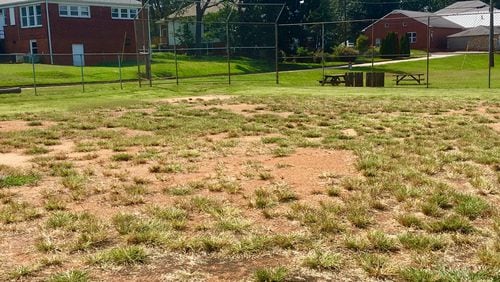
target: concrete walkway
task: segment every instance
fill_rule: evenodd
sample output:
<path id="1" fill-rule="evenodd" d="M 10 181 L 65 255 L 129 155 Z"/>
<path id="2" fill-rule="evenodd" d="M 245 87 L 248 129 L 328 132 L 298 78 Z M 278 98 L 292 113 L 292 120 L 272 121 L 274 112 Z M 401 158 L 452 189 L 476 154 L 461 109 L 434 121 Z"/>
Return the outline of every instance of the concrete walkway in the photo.
<path id="1" fill-rule="evenodd" d="M 400 63 L 406 62 L 410 62 L 426 60 L 428 58 L 426 57 L 420 57 L 418 58 L 414 58 L 397 60 L 393 60 L 378 62 L 374 62 L 373 65 L 375 66 Z M 434 54 L 430 54 L 429 60 L 430 59 L 437 59 L 455 56 L 460 55 L 456 53 L 436 53 Z M 372 63 L 363 63 L 361 64 L 355 64 L 351 66 L 353 67 L 368 67 L 372 66 Z M 344 66 L 326 67 L 329 69 L 342 69 L 350 67 L 346 65 L 347 66 Z"/>

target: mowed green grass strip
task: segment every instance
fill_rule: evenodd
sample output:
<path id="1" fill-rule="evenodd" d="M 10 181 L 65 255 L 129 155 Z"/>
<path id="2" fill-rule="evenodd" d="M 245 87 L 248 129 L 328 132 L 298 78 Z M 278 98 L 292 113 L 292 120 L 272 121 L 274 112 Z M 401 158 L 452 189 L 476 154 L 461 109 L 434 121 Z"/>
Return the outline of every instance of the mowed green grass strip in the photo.
<path id="1" fill-rule="evenodd" d="M 430 60 L 430 87 L 437 88 L 486 88 L 488 84 L 488 61 L 487 54 L 458 54 L 451 57 Z M 228 80 L 227 76 L 228 68 L 227 59 L 222 56 L 204 56 L 196 57 L 184 55 L 178 55 L 177 60 L 179 79 L 187 81 L 201 77 L 205 80 L 224 83 Z M 274 61 L 258 59 L 236 57 L 231 59 L 231 74 L 234 75 L 233 81 L 246 81 L 253 80 L 274 82 L 275 78 Z M 282 82 L 297 85 L 317 85 L 323 74 L 320 63 L 288 63 L 280 64 Z M 35 64 L 37 85 L 81 83 L 81 68 L 72 66 L 62 66 L 42 64 Z M 354 67 L 351 71 L 379 71 L 386 72 L 386 86 L 395 87 L 392 74 L 397 73 L 426 73 L 426 60 L 419 61 L 403 61 L 373 67 Z M 0 87 L 15 86 L 28 86 L 33 85 L 32 65 L 28 64 L 0 64 L 0 72 L 2 76 Z M 120 77 L 119 70 L 117 63 L 104 66 L 86 66 L 83 70 L 85 83 L 96 82 L 118 81 Z M 159 80 L 176 77 L 175 59 L 172 53 L 154 54 L 152 69 L 155 80 Z M 124 60 L 122 70 L 122 79 L 127 80 L 137 79 L 137 70 L 136 57 Z M 346 63 L 338 62 L 329 62 L 325 73 L 345 73 L 347 69 L 331 68 Z M 492 87 L 500 87 L 500 72 L 493 67 L 492 74 Z M 144 64 L 140 67 L 144 73 Z M 300 69 L 308 69 L 308 71 L 300 71 Z"/>

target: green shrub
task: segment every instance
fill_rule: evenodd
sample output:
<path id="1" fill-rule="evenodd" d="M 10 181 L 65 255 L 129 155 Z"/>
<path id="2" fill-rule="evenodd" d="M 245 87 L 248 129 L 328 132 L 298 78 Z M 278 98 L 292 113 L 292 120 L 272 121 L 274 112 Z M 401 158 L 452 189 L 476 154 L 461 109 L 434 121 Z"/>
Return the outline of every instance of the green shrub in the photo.
<path id="1" fill-rule="evenodd" d="M 359 53 L 356 49 L 349 47 L 341 46 L 339 46 L 334 49 L 333 56 L 336 61 L 349 62 L 354 62 L 359 54 Z"/>
<path id="2" fill-rule="evenodd" d="M 362 53 L 366 52 L 369 48 L 369 41 L 367 36 L 363 34 L 360 34 L 356 40 L 356 47 L 358 51 Z"/>

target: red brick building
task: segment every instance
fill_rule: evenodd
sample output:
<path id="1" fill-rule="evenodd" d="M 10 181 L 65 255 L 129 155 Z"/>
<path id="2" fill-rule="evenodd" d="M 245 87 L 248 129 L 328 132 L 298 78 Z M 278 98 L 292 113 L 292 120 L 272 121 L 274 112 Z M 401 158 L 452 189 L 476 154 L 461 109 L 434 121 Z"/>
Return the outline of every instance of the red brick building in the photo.
<path id="1" fill-rule="evenodd" d="M 134 24 L 134 19 L 140 11 L 141 3 L 134 0 L 68 0 L 48 0 L 44 1 L 30 0 L 0 0 L 0 53 L 11 54 L 34 54 L 41 61 L 45 63 L 83 65 L 87 65 L 103 63 L 107 61 L 116 61 L 116 56 L 109 53 L 136 53 L 136 42 Z"/>
<path id="2" fill-rule="evenodd" d="M 385 16 L 363 30 L 364 34 L 378 47 L 389 32 L 395 32 L 400 37 L 405 34 L 408 34 L 410 41 L 410 49 L 426 50 L 428 39 L 428 21 L 430 21 L 429 31 L 430 33 L 430 51 L 442 51 L 447 49 L 447 36 L 460 32 L 465 29 L 464 27 L 437 15 L 431 13 L 401 10 L 395 10 Z"/>

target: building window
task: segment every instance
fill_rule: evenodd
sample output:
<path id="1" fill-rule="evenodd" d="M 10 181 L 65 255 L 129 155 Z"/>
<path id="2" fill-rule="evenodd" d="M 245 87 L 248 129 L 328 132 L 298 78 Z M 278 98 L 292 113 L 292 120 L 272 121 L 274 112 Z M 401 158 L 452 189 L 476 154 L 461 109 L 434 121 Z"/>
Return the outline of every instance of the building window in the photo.
<path id="1" fill-rule="evenodd" d="M 9 15 L 10 25 L 12 26 L 16 25 L 15 14 L 14 10 L 15 11 L 13 7 L 9 8 Z"/>
<path id="2" fill-rule="evenodd" d="M 389 23 L 385 23 L 384 26 L 385 28 L 389 28 Z"/>
<path id="3" fill-rule="evenodd" d="M 135 16 L 136 18 L 138 12 L 137 9 L 133 8 L 134 9 L 126 8 L 112 8 L 111 11 L 111 15 L 113 19 L 135 19 Z"/>
<path id="4" fill-rule="evenodd" d="M 407 23 L 405 22 L 403 22 L 402 25 L 403 27 L 407 27 Z"/>
<path id="5" fill-rule="evenodd" d="M 30 40 L 30 52 L 33 56 L 34 55 L 38 54 L 38 48 L 37 41 L 35 40 Z"/>
<path id="6" fill-rule="evenodd" d="M 89 6 L 82 6 L 68 5 L 60 4 L 59 7 L 59 15 L 62 17 L 75 17 L 86 18 L 90 18 L 90 10 Z"/>
<path id="7" fill-rule="evenodd" d="M 5 16 L 6 14 L 4 9 L 0 9 L 0 26 L 4 26 L 6 25 L 5 20 L 6 17 Z"/>
<path id="8" fill-rule="evenodd" d="M 28 6 L 20 7 L 21 19 L 21 25 L 23 28 L 36 27 L 40 27 L 42 26 L 41 5 L 35 5 L 31 6 Z"/>
<path id="9" fill-rule="evenodd" d="M 416 43 L 417 41 L 417 33 L 415 32 L 410 32 L 406 33 L 409 39 L 409 43 Z"/>
<path id="10" fill-rule="evenodd" d="M 375 41 L 375 46 L 377 46 L 377 47 L 381 45 L 381 39 L 380 38 L 376 38 Z"/>

